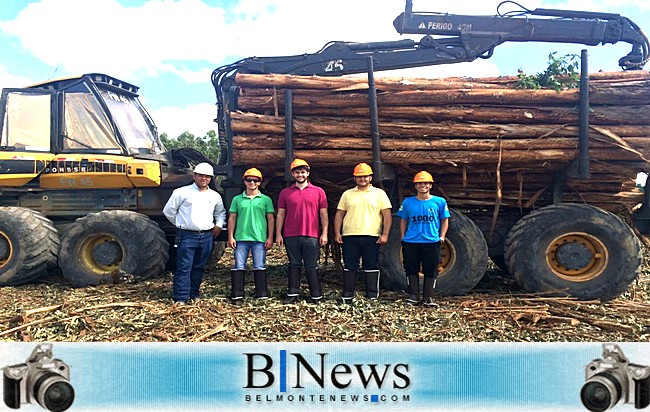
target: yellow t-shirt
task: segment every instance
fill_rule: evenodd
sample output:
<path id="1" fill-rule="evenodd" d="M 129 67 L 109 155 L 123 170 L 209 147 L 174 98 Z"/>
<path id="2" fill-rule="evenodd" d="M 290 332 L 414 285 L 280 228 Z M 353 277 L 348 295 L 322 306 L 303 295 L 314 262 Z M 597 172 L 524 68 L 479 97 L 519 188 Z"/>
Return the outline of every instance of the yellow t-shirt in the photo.
<path id="1" fill-rule="evenodd" d="M 345 191 L 342 196 L 338 204 L 337 209 L 346 211 L 343 221 L 342 230 L 342 236 L 351 235 L 380 236 L 382 228 L 382 219 L 381 210 L 390 209 L 392 206 L 386 193 L 381 189 L 372 186 L 366 190 L 360 190 L 356 187 Z"/>

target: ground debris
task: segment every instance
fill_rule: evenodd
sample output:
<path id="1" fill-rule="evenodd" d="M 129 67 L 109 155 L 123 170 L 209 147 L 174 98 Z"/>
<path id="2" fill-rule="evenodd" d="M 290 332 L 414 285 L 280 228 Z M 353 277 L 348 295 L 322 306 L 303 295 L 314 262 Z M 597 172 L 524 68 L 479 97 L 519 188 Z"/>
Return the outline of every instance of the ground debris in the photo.
<path id="1" fill-rule="evenodd" d="M 320 306 L 304 301 L 290 305 L 281 304 L 286 288 L 286 261 L 277 249 L 269 258 L 269 285 L 272 295 L 268 300 L 258 301 L 248 297 L 243 306 L 234 306 L 229 303 L 231 251 L 227 252 L 221 262 L 210 269 L 204 281 L 201 300 L 186 306 L 172 306 L 172 277 L 169 272 L 158 278 L 134 284 L 117 284 L 76 289 L 66 286 L 61 277 L 41 284 L 0 288 L 0 341 L 43 341 L 214 342 L 269 341 L 344 342 L 459 342 L 464 341 L 483 342 L 650 341 L 650 265 L 646 265 L 638 281 L 622 296 L 610 302 L 584 301 L 526 293 L 520 290 L 509 276 L 493 267 L 475 289 L 466 296 L 438 297 L 433 308 L 406 306 L 404 293 L 383 291 L 379 301 L 369 301 L 359 294 L 353 305 L 341 305 L 340 300 L 341 279 L 332 263 L 324 265 L 322 274 L 325 296 Z M 253 295 L 252 277 L 247 277 L 247 296 Z M 303 296 L 307 296 L 306 284 L 303 278 Z M 358 284 L 357 291 L 363 291 L 363 284 Z"/>

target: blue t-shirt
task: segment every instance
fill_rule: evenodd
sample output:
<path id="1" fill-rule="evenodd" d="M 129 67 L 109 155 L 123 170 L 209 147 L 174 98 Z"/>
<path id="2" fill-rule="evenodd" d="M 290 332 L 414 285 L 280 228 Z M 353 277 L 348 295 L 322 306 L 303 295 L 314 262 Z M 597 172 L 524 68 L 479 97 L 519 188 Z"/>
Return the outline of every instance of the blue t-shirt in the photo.
<path id="1" fill-rule="evenodd" d="M 427 200 L 420 200 L 413 196 L 405 199 L 397 212 L 397 216 L 408 221 L 407 231 L 402 241 L 410 243 L 434 243 L 440 241 L 439 233 L 441 220 L 450 217 L 450 215 L 446 200 L 440 197 L 434 196 Z"/>

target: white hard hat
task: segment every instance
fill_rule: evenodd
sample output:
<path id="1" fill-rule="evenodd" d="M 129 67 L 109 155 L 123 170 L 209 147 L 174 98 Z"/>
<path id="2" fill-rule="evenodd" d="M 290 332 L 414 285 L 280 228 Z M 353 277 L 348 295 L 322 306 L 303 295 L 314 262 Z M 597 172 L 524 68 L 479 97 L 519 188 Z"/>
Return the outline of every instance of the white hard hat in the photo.
<path id="1" fill-rule="evenodd" d="M 194 167 L 194 173 L 205 175 L 214 176 L 214 171 L 212 166 L 208 163 L 203 162 L 205 163 L 200 163 Z"/>

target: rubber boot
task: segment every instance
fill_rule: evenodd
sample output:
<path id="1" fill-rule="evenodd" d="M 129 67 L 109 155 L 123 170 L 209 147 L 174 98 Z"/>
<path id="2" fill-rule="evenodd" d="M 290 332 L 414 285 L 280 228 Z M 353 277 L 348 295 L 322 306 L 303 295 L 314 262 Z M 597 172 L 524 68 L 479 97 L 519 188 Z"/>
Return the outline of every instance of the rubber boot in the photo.
<path id="1" fill-rule="evenodd" d="M 411 305 L 417 305 L 419 301 L 419 275 L 411 275 L 407 277 L 407 284 L 408 282 L 407 288 L 408 296 L 405 301 L 406 304 Z"/>
<path id="2" fill-rule="evenodd" d="M 343 303 L 352 304 L 355 292 L 357 273 L 358 272 L 354 271 L 345 269 L 343 275 L 343 286 L 342 297 Z"/>
<path id="3" fill-rule="evenodd" d="M 308 283 L 310 292 L 311 300 L 313 304 L 319 304 L 322 297 L 322 293 L 321 282 L 318 274 L 317 269 L 307 269 L 306 272 L 306 276 Z"/>
<path id="4" fill-rule="evenodd" d="M 297 302 L 299 298 L 300 291 L 300 287 L 301 267 L 288 267 L 288 290 L 286 298 L 283 301 L 284 304 L 291 304 Z"/>
<path id="5" fill-rule="evenodd" d="M 437 278 L 433 278 L 425 277 L 424 279 L 423 302 L 424 306 L 430 307 L 434 306 L 433 295 Z"/>
<path id="6" fill-rule="evenodd" d="M 380 270 L 368 270 L 364 272 L 365 276 L 366 292 L 366 297 L 369 299 L 374 300 L 378 299 L 379 295 L 379 288 Z"/>
<path id="7" fill-rule="evenodd" d="M 245 272 L 245 270 L 231 270 L 231 283 L 232 287 L 231 298 L 232 303 L 236 305 L 241 305 L 244 301 Z"/>
<path id="8" fill-rule="evenodd" d="M 254 277 L 255 289 L 255 298 L 260 299 L 267 299 L 268 297 L 267 278 L 266 274 L 266 270 L 253 270 Z"/>

